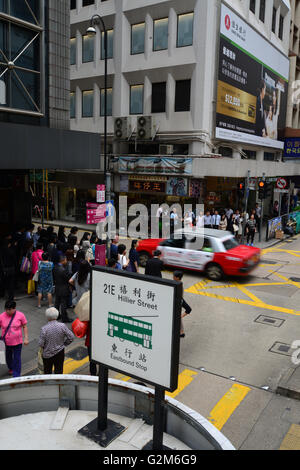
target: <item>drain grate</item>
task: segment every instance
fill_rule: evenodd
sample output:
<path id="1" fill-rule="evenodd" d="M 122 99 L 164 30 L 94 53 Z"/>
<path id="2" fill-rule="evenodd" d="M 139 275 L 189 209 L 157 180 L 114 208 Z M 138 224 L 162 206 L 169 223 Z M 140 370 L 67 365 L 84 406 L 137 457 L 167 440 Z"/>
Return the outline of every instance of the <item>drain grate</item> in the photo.
<path id="1" fill-rule="evenodd" d="M 291 277 L 290 280 L 294 282 L 300 282 L 300 278 L 296 277 Z"/>
<path id="2" fill-rule="evenodd" d="M 256 318 L 255 322 L 265 324 L 269 324 L 267 325 L 273 326 L 278 328 L 281 327 L 285 320 L 280 319 L 263 315 L 261 315 Z"/>
<path id="3" fill-rule="evenodd" d="M 71 358 L 75 360 L 79 361 L 83 359 L 88 356 L 88 353 L 87 348 L 80 346 L 76 348 L 66 354 L 66 357 Z"/>
<path id="4" fill-rule="evenodd" d="M 263 265 L 264 264 L 267 264 L 274 265 L 278 263 L 276 261 L 266 260 L 262 260 Z"/>
<path id="5" fill-rule="evenodd" d="M 268 350 L 271 352 L 283 355 L 290 356 L 292 355 L 293 351 L 289 345 L 285 343 L 275 342 L 271 348 Z"/>

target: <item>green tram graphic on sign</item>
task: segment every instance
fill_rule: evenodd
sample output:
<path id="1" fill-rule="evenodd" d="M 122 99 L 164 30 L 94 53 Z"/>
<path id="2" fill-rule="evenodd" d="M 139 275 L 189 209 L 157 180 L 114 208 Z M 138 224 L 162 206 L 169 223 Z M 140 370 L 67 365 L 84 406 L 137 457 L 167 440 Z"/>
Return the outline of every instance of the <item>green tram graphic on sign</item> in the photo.
<path id="1" fill-rule="evenodd" d="M 147 349 L 152 349 L 152 324 L 144 321 L 137 320 L 129 316 L 124 316 L 117 314 L 109 312 L 108 315 L 108 330 L 107 334 L 111 337 L 118 337 L 121 341 L 124 340 L 130 341 L 136 345 L 141 345 Z"/>

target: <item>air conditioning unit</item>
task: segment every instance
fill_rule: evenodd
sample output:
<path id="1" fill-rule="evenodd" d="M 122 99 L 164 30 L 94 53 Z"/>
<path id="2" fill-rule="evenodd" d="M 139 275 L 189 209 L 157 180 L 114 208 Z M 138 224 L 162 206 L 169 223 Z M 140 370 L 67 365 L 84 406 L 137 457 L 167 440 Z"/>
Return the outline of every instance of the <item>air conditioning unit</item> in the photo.
<path id="1" fill-rule="evenodd" d="M 163 145 L 163 144 L 159 146 L 159 154 L 164 155 L 173 155 L 174 150 L 174 146 L 172 145 Z"/>
<path id="2" fill-rule="evenodd" d="M 137 125 L 136 136 L 137 140 L 152 140 L 152 116 L 139 116 L 137 119 Z"/>
<path id="3" fill-rule="evenodd" d="M 118 117 L 114 119 L 114 135 L 115 139 L 119 140 L 128 139 L 131 135 L 132 131 L 131 118 L 129 117 Z"/>

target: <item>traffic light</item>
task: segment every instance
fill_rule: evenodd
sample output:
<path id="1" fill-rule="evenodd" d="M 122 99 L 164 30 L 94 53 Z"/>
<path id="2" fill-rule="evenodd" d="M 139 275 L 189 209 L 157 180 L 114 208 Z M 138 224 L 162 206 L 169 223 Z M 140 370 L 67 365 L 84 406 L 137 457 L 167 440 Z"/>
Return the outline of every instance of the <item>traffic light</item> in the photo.
<path id="1" fill-rule="evenodd" d="M 237 186 L 238 192 L 238 194 L 239 198 L 243 198 L 244 196 L 245 187 L 245 183 L 243 182 L 239 182 Z"/>
<path id="2" fill-rule="evenodd" d="M 258 184 L 259 190 L 259 199 L 262 200 L 265 198 L 265 181 L 261 180 L 260 180 Z"/>

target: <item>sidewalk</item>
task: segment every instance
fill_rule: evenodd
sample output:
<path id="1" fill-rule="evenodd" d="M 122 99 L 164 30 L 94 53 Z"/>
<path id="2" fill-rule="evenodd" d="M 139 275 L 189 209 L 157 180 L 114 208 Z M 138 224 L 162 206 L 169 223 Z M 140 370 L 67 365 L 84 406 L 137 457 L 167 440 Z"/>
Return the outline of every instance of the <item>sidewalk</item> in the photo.
<path id="1" fill-rule="evenodd" d="M 73 223 L 66 221 L 57 219 L 52 221 L 44 221 L 44 225 L 47 229 L 48 226 L 53 226 L 57 228 L 63 226 L 68 229 L 70 229 L 75 226 L 78 227 L 80 234 L 86 231 L 91 233 L 96 231 L 96 225 L 89 225 L 75 222 Z M 265 240 L 266 234 L 266 225 L 264 225 L 262 232 L 262 241 L 258 242 L 259 236 L 258 232 L 255 236 L 255 244 L 254 242 L 255 247 L 262 249 L 266 249 L 286 240 L 287 239 L 294 238 L 289 235 L 284 235 L 283 239 L 277 239 L 273 238 L 267 241 Z M 41 226 L 40 219 L 33 218 L 32 221 L 36 226 Z M 128 238 L 120 237 L 120 239 L 127 240 L 131 240 Z"/>

